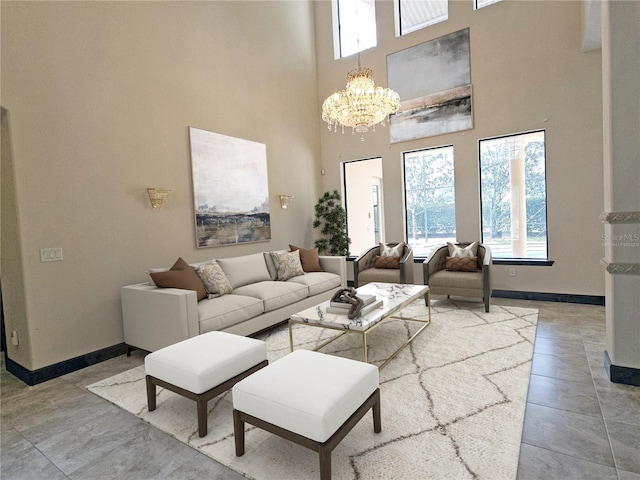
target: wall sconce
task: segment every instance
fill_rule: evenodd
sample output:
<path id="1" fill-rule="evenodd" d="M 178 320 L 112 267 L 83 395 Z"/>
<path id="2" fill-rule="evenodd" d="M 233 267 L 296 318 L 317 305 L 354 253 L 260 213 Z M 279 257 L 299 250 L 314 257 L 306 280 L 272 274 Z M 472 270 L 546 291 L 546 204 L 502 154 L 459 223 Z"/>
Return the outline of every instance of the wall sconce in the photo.
<path id="1" fill-rule="evenodd" d="M 157 188 L 148 188 L 147 190 L 150 201 L 153 208 L 159 208 L 165 203 L 168 198 L 172 193 L 172 190 L 163 188 Z"/>
<path id="2" fill-rule="evenodd" d="M 279 196 L 280 200 L 281 208 L 284 209 L 288 208 L 289 204 L 290 206 L 291 201 L 294 197 L 295 196 L 289 195 L 281 195 Z"/>

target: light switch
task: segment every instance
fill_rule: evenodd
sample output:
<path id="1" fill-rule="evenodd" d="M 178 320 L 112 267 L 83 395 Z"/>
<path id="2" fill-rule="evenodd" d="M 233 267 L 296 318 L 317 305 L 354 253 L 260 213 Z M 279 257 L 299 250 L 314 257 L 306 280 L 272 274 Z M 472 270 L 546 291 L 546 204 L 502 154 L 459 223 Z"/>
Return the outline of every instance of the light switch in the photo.
<path id="1" fill-rule="evenodd" d="M 41 262 L 46 262 L 59 261 L 63 260 L 62 247 L 53 247 L 49 248 L 40 248 L 40 256 Z"/>

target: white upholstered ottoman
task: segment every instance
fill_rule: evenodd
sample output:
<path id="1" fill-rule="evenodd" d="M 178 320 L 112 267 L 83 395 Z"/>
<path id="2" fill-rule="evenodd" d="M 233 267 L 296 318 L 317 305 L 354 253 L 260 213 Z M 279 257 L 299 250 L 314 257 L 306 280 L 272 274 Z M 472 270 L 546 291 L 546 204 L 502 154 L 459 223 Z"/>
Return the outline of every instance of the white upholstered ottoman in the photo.
<path id="1" fill-rule="evenodd" d="M 232 389 L 236 456 L 243 456 L 245 447 L 244 422 L 251 424 L 318 452 L 320 457 L 320 475 L 322 480 L 331 479 L 331 452 L 366 413 L 371 408 L 373 412 L 374 432 L 381 432 L 380 396 L 378 367 L 370 364 L 307 350 L 296 350 L 236 384 Z"/>
<path id="2" fill-rule="evenodd" d="M 156 384 L 185 397 L 196 401 L 199 437 L 204 437 L 207 433 L 207 404 L 209 400 L 228 390 L 239 381 L 267 365 L 266 344 L 259 340 L 222 332 L 209 332 L 163 348 L 145 356 L 145 365 L 148 409 L 153 412 L 156 408 Z"/>

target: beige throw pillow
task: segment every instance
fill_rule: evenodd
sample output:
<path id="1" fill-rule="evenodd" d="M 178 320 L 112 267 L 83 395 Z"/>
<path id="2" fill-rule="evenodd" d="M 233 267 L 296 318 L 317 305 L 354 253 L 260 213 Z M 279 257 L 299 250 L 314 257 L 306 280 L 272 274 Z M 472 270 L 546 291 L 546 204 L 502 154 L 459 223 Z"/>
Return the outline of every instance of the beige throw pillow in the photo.
<path id="1" fill-rule="evenodd" d="M 233 289 L 227 277 L 222 269 L 215 260 L 211 260 L 211 261 L 196 268 L 196 272 L 202 281 L 208 293 L 210 298 L 230 293 L 234 290 Z"/>
<path id="2" fill-rule="evenodd" d="M 272 252 L 271 255 L 277 270 L 277 280 L 284 281 L 296 276 L 303 275 L 305 274 L 300 261 L 300 255 L 298 249 L 297 251 L 282 253 Z"/>

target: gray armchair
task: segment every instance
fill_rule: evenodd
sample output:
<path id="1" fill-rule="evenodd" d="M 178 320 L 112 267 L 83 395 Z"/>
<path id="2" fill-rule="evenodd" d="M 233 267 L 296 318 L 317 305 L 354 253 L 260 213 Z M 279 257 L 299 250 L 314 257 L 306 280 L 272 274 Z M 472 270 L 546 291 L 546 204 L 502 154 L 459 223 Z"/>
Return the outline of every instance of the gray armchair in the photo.
<path id="1" fill-rule="evenodd" d="M 480 243 L 477 253 L 477 272 L 446 271 L 446 258 L 449 253 L 447 244 L 435 249 L 423 263 L 423 276 L 424 284 L 429 285 L 431 294 L 447 295 L 447 299 L 451 295 L 483 298 L 486 312 L 489 312 L 490 299 L 492 291 L 492 280 L 490 272 L 492 257 L 490 248 Z M 470 244 L 457 244 L 465 247 Z"/>
<path id="2" fill-rule="evenodd" d="M 389 283 L 412 284 L 414 280 L 413 263 L 413 248 L 405 244 L 399 263 L 399 268 L 374 268 L 375 257 L 380 255 L 380 246 L 378 245 L 369 249 L 362 254 L 353 262 L 354 268 L 354 283 L 356 288 L 371 282 L 384 282 Z M 398 244 L 388 244 L 392 246 Z"/>

